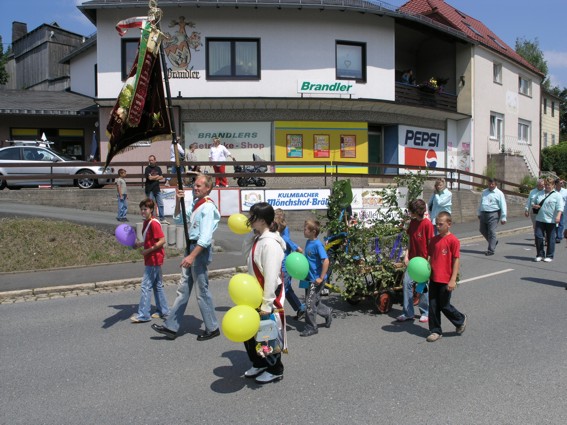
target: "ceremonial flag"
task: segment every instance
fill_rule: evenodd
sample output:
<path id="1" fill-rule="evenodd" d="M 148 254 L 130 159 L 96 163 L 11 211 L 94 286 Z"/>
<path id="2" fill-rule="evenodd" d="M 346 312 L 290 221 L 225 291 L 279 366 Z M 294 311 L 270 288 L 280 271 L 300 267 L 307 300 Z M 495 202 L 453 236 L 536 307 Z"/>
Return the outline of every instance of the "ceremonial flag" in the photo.
<path id="1" fill-rule="evenodd" d="M 161 34 L 146 17 L 138 17 L 119 22 L 117 29 L 122 36 L 126 31 L 124 29 L 138 27 L 142 30 L 139 48 L 134 64 L 112 111 L 107 128 L 109 136 L 109 148 L 105 166 L 109 165 L 113 157 L 119 153 L 132 148 L 131 145 L 142 140 L 149 140 L 161 135 L 170 135 L 172 130 L 164 94 L 160 52 Z"/>

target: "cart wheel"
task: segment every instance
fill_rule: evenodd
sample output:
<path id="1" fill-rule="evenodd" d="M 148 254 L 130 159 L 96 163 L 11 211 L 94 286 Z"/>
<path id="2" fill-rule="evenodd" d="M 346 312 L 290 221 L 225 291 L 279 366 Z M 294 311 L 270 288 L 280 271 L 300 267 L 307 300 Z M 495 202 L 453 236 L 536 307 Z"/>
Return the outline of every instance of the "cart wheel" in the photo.
<path id="1" fill-rule="evenodd" d="M 391 310 L 393 302 L 392 298 L 392 294 L 388 292 L 382 292 L 375 297 L 375 301 L 378 312 L 382 314 L 386 314 L 387 313 Z"/>

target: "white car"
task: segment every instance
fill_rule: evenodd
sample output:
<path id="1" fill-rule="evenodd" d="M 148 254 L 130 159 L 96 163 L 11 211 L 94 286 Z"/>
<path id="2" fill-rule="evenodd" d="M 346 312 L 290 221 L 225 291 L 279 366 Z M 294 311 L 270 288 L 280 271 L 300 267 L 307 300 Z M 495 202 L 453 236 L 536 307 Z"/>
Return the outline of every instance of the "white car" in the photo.
<path id="1" fill-rule="evenodd" d="M 17 143 L 13 146 L 0 148 L 0 191 L 6 187 L 15 189 L 23 187 L 36 187 L 40 185 L 69 186 L 76 186 L 82 189 L 98 188 L 104 185 L 114 183 L 114 179 L 109 177 L 105 179 L 95 178 L 96 174 L 114 174 L 114 168 L 105 169 L 101 166 L 90 165 L 58 152 L 42 144 L 34 146 L 24 143 Z M 76 175 L 76 179 L 50 179 L 51 174 L 61 174 Z M 2 175 L 13 177 L 24 175 L 29 176 L 37 175 L 37 178 L 29 179 L 2 179 Z M 11 164 L 18 165 L 35 165 L 32 167 L 6 167 Z M 67 166 L 52 166 L 63 163 Z"/>

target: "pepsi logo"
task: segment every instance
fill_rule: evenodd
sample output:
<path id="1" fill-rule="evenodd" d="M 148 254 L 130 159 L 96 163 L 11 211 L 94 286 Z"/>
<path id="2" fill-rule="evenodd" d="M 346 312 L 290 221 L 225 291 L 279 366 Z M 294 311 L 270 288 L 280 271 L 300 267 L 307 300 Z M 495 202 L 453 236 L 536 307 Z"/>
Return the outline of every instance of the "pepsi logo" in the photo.
<path id="1" fill-rule="evenodd" d="M 436 151 L 432 149 L 428 149 L 425 155 L 425 166 L 429 168 L 436 168 L 438 160 L 437 157 Z"/>

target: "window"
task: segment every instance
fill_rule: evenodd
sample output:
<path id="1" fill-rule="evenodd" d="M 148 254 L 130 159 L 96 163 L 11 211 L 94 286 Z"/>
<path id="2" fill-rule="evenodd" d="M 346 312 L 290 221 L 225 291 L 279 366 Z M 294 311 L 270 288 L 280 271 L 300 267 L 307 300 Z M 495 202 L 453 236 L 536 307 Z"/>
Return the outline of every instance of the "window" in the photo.
<path id="1" fill-rule="evenodd" d="M 522 119 L 518 120 L 518 140 L 520 143 L 527 144 L 531 144 L 531 124 L 529 121 L 521 120 Z"/>
<path id="2" fill-rule="evenodd" d="M 493 63 L 493 79 L 494 83 L 501 84 L 502 84 L 502 64 Z"/>
<path id="3" fill-rule="evenodd" d="M 544 148 L 548 146 L 548 134 L 549 133 L 545 132 L 543 134 L 543 146 Z"/>
<path id="4" fill-rule="evenodd" d="M 210 80 L 259 80 L 261 75 L 260 70 L 260 39 L 224 39 L 210 38 L 206 40 L 206 60 L 207 64 L 206 77 Z"/>
<path id="5" fill-rule="evenodd" d="M 551 103 L 551 116 L 554 117 L 555 115 L 555 103 L 553 100 Z"/>
<path id="6" fill-rule="evenodd" d="M 557 135 L 553 134 L 551 136 L 551 144 L 554 145 L 556 144 L 556 136 Z"/>
<path id="7" fill-rule="evenodd" d="M 138 39 L 122 39 L 121 54 L 121 68 L 122 80 L 124 81 L 127 79 L 136 58 L 138 51 L 138 46 L 139 42 Z"/>
<path id="8" fill-rule="evenodd" d="M 507 47 L 497 39 L 493 36 L 492 35 L 488 35 L 488 38 L 494 42 L 497 45 L 504 50 L 507 50 Z"/>
<path id="9" fill-rule="evenodd" d="M 5 149 L 1 151 L 0 152 L 0 160 L 20 160 L 20 148 L 11 148 L 9 149 Z"/>
<path id="10" fill-rule="evenodd" d="M 359 43 L 344 41 L 336 41 L 336 78 L 340 80 L 341 79 L 354 80 L 360 82 L 366 82 L 366 45 L 363 43 Z"/>
<path id="11" fill-rule="evenodd" d="M 503 123 L 504 119 L 503 115 L 498 113 L 492 112 L 490 118 L 490 139 L 502 141 L 503 135 Z"/>
<path id="12" fill-rule="evenodd" d="M 519 92 L 527 96 L 531 96 L 531 81 L 524 78 L 520 76 L 519 79 Z"/>
<path id="13" fill-rule="evenodd" d="M 543 106 L 544 114 L 547 114 L 547 98 L 544 98 L 543 100 L 544 102 Z"/>

